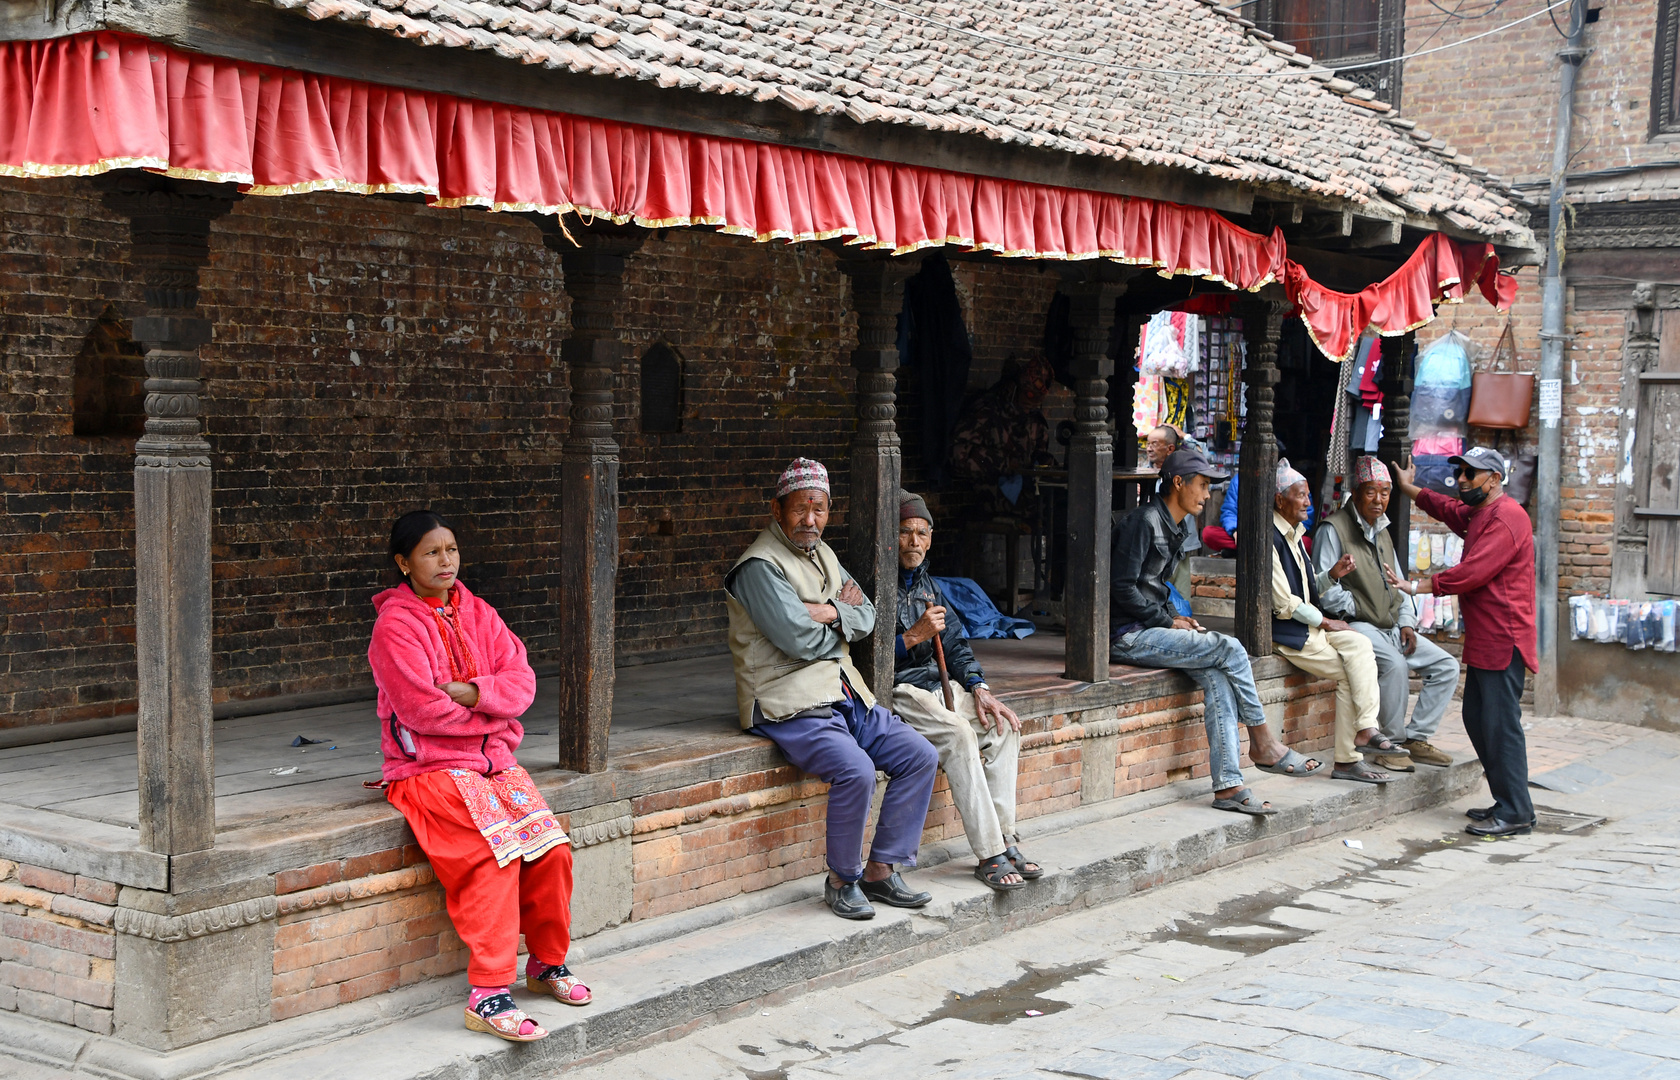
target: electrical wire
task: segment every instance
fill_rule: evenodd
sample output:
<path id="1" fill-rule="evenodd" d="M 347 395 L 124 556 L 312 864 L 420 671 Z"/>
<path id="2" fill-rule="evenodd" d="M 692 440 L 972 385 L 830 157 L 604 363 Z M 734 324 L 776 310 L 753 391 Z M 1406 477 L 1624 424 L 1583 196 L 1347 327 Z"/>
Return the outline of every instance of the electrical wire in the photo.
<path id="1" fill-rule="evenodd" d="M 1236 78 L 1263 78 L 1322 75 L 1327 66 L 1315 63 L 1307 67 L 1274 71 L 1208 71 L 1147 67 L 1123 64 L 1041 48 L 980 31 L 954 26 L 885 0 L 865 0 L 865 2 L 940 29 L 1027 53 L 1071 61 L 1084 65 L 1140 74 L 1157 74 L 1181 77 Z M 1452 49 L 1502 32 L 1575 1 L 1571 0 L 1556 0 L 1549 6 L 1484 32 L 1439 46 L 1371 62 L 1335 66 L 1335 72 L 1380 67 Z"/>

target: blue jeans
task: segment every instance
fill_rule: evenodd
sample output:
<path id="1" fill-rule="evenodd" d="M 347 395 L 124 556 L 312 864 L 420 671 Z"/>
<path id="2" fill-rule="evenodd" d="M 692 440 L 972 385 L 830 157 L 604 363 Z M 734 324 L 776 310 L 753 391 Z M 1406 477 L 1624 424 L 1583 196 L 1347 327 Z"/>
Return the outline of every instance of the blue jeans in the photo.
<path id="1" fill-rule="evenodd" d="M 1210 771 L 1214 791 L 1243 785 L 1240 768 L 1241 746 L 1237 725 L 1258 726 L 1266 723 L 1247 652 L 1236 638 L 1221 633 L 1149 627 L 1126 633 L 1111 643 L 1110 661 L 1143 667 L 1183 670 L 1204 693 L 1204 719 L 1209 745 Z"/>

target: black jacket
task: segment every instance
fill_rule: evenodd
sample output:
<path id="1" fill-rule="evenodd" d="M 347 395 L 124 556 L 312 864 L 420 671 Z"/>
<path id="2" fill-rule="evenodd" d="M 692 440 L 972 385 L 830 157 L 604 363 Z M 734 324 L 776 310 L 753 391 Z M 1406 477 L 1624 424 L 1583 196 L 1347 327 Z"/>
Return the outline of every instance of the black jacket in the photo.
<path id="1" fill-rule="evenodd" d="M 1139 627 L 1171 628 L 1175 614 L 1168 594 L 1168 585 L 1183 555 L 1184 546 L 1191 535 L 1190 518 L 1186 517 L 1184 524 L 1175 524 L 1160 497 L 1155 495 L 1126 515 L 1113 531 L 1111 555 L 1111 588 L 1110 621 L 1111 631 Z"/>
<path id="2" fill-rule="evenodd" d="M 933 581 L 925 562 L 910 574 L 910 584 L 905 586 L 905 571 L 899 570 L 898 609 L 898 635 L 902 634 L 916 623 L 929 606 L 946 607 L 946 626 L 941 636 L 948 673 L 955 690 L 966 690 L 984 679 L 983 673 L 969 646 L 960 617 Z M 906 650 L 900 648 L 896 653 L 894 681 L 938 693 L 941 685 L 933 640 L 929 639 Z"/>

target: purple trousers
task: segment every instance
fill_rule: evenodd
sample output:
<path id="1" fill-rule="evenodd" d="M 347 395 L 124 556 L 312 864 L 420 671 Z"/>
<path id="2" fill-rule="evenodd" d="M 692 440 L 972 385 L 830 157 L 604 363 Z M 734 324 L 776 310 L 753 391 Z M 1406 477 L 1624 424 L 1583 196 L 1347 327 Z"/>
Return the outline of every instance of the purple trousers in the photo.
<path id="1" fill-rule="evenodd" d="M 856 881 L 862 877 L 861 851 L 878 769 L 889 776 L 869 856 L 870 861 L 915 865 L 938 765 L 938 754 L 930 742 L 885 707 L 865 708 L 860 700 L 848 693 L 847 699 L 834 705 L 825 715 L 803 714 L 780 721 L 763 721 L 750 730 L 772 740 L 792 765 L 829 783 L 826 855 L 829 867 L 843 880 Z"/>

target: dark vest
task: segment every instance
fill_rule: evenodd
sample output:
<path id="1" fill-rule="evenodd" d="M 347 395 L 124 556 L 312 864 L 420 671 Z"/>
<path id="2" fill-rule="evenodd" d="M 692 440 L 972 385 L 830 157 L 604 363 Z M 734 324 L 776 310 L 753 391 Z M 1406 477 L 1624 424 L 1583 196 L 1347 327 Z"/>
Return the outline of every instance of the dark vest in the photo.
<path id="1" fill-rule="evenodd" d="M 1387 584 L 1381 567 L 1395 565 L 1395 554 L 1389 532 L 1378 530 L 1376 545 L 1366 540 L 1362 520 L 1350 501 L 1327 519 L 1338 535 L 1343 551 L 1354 555 L 1356 569 L 1340 581 L 1355 602 L 1354 619 L 1386 630 L 1395 627 L 1403 602 L 1402 593 Z"/>
<path id="2" fill-rule="evenodd" d="M 1274 552 L 1280 562 L 1293 595 L 1306 597 L 1315 607 L 1319 605 L 1319 594 L 1316 582 L 1316 575 L 1309 572 L 1304 587 L 1296 562 L 1291 556 L 1285 535 L 1274 525 L 1272 530 Z M 1308 639 L 1310 627 L 1294 619 L 1281 619 L 1274 616 L 1272 623 L 1272 637 L 1274 642 L 1298 650 L 1303 649 Z M 1304 549 L 1300 548 L 1302 562 L 1310 568 L 1312 564 Z"/>

